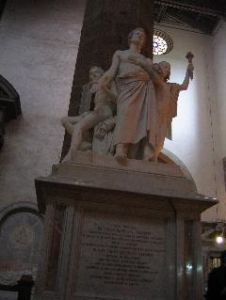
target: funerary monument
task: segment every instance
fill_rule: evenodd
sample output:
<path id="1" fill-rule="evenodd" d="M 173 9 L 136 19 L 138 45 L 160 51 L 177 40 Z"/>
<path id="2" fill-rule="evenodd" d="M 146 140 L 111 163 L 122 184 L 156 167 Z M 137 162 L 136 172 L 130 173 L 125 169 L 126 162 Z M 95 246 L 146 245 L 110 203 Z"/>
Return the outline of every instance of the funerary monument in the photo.
<path id="1" fill-rule="evenodd" d="M 53 166 L 51 176 L 38 178 L 36 184 L 38 203 L 40 211 L 45 214 L 45 236 L 39 274 L 36 286 L 36 299 L 77 300 L 194 300 L 202 299 L 202 270 L 200 232 L 200 213 L 214 204 L 214 200 L 198 194 L 194 183 L 188 172 L 169 154 L 162 150 L 168 127 L 177 113 L 177 102 L 180 91 L 187 89 L 193 75 L 192 53 L 187 53 L 188 64 L 182 84 L 168 82 L 171 70 L 169 63 L 165 61 L 155 64 L 143 51 L 149 42 L 144 27 L 138 27 L 128 33 L 128 48 L 116 50 L 109 68 L 104 71 L 100 65 L 89 65 L 89 82 L 83 85 L 79 114 L 63 118 L 62 123 L 71 139 L 71 145 L 61 163 Z"/>

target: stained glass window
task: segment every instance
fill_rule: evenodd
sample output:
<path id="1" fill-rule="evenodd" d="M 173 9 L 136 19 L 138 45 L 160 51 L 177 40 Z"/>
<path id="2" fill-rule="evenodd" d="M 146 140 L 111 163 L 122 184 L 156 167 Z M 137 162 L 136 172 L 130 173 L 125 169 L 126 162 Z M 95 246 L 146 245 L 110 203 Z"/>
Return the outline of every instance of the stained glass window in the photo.
<path id="1" fill-rule="evenodd" d="M 166 53 L 167 49 L 168 48 L 167 43 L 162 37 L 154 35 L 153 38 L 153 54 L 156 55 L 161 55 L 165 53 Z"/>
<path id="2" fill-rule="evenodd" d="M 159 29 L 154 29 L 153 38 L 153 54 L 156 55 L 160 55 L 169 53 L 172 50 L 173 46 L 173 42 L 170 36 L 165 32 Z"/>

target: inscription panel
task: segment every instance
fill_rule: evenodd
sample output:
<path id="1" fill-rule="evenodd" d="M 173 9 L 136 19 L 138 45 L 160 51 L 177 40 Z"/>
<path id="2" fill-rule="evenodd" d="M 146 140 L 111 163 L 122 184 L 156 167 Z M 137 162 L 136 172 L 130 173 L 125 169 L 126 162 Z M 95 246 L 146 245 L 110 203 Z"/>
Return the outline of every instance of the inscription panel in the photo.
<path id="1" fill-rule="evenodd" d="M 17 294 L 17 292 L 5 291 L 0 291 L 0 300 L 16 300 L 18 299 Z"/>
<path id="2" fill-rule="evenodd" d="M 35 279 L 37 269 L 40 259 L 40 249 L 43 231 L 43 222 L 41 218 L 34 213 L 25 211 L 16 211 L 16 212 L 8 215 L 0 225 L 0 284 L 7 285 L 16 285 L 22 274 L 31 273 Z"/>
<path id="3" fill-rule="evenodd" d="M 85 217 L 81 237 L 79 264 L 76 287 L 76 299 L 142 299 L 165 300 L 165 287 L 167 283 L 166 275 L 168 270 L 165 264 L 165 223 L 161 220 L 152 220 L 146 221 L 138 219 L 134 220 L 129 219 L 89 215 Z"/>

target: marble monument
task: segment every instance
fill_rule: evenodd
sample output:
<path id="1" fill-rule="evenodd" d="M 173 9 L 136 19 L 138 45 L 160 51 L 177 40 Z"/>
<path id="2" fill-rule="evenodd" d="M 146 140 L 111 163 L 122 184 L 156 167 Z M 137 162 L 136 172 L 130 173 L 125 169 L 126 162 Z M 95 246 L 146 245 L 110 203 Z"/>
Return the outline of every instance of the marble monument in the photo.
<path id="1" fill-rule="evenodd" d="M 91 67 L 90 74 L 97 72 L 95 76 L 94 109 L 74 117 L 69 117 L 63 118 L 62 122 L 68 132 L 72 135 L 71 146 L 68 154 L 64 160 L 75 159 L 76 155 L 76 151 L 81 150 L 80 146 L 84 136 L 90 128 L 95 128 L 94 133 L 93 145 L 88 150 L 99 153 L 98 148 L 95 142 L 98 138 L 103 139 L 108 132 L 113 131 L 111 136 L 112 144 L 108 152 L 113 153 L 117 160 L 122 162 L 127 158 L 141 159 L 153 161 L 157 161 L 162 149 L 167 134 L 167 130 L 171 123 L 172 119 L 177 113 L 177 101 L 180 92 L 187 89 L 189 84 L 189 80 L 193 78 L 192 52 L 189 56 L 189 61 L 184 80 L 182 84 L 173 83 L 169 83 L 171 68 L 169 63 L 164 61 L 157 64 L 153 64 L 152 60 L 146 57 L 142 54 L 146 41 L 146 35 L 143 28 L 136 28 L 128 35 L 129 49 L 121 51 L 116 51 L 113 57 L 111 67 L 104 74 L 100 72 L 98 67 Z M 81 107 L 88 101 L 83 97 L 81 100 Z"/>
<path id="2" fill-rule="evenodd" d="M 84 87 L 80 107 L 80 115 L 63 118 L 62 122 L 66 129 L 72 136 L 71 147 L 63 162 L 54 166 L 50 176 L 36 179 L 36 189 L 40 212 L 45 213 L 45 235 L 41 262 L 36 287 L 35 299 L 40 300 L 153 300 L 200 300 L 202 296 L 202 271 L 200 229 L 200 215 L 203 210 L 215 204 L 215 200 L 198 194 L 195 184 L 185 167 L 169 153 L 162 151 L 166 130 L 176 113 L 177 101 L 180 91 L 187 89 L 190 80 L 193 76 L 192 54 L 188 55 L 189 62 L 183 84 L 169 83 L 170 65 L 166 61 L 155 64 L 142 53 L 147 38 L 144 29 L 138 27 L 128 35 L 129 49 L 115 51 L 110 68 L 105 72 L 98 66 L 90 67 L 90 82 Z"/>

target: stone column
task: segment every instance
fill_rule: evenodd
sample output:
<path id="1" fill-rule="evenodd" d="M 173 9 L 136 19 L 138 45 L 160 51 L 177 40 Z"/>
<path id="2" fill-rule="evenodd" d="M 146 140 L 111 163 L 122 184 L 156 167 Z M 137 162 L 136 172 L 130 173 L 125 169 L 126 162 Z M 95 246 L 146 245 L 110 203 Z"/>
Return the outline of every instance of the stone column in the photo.
<path id="1" fill-rule="evenodd" d="M 69 109 L 69 115 L 76 115 L 78 111 L 81 93 L 81 88 L 88 80 L 88 72 L 90 67 L 94 65 L 100 66 L 106 70 L 110 65 L 112 56 L 115 50 L 120 49 L 125 49 L 128 47 L 127 40 L 128 33 L 133 29 L 137 27 L 144 27 L 147 31 L 149 43 L 146 50 L 146 55 L 152 58 L 152 43 L 153 21 L 153 0 L 119 0 L 115 1 L 109 0 L 87 0 L 87 4 L 84 19 L 79 48 L 74 76 Z M 62 154 L 64 156 L 68 149 L 70 142 L 70 137 L 66 134 L 65 136 Z"/>

